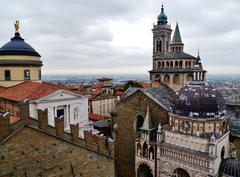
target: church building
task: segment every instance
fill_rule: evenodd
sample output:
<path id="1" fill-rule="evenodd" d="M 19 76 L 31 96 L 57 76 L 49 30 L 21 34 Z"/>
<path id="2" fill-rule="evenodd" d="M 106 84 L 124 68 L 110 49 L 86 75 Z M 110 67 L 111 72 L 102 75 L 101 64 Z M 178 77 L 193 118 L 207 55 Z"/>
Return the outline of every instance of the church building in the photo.
<path id="1" fill-rule="evenodd" d="M 11 41 L 7 43 L 0 48 L 0 86 L 3 87 L 8 87 L 13 86 L 26 81 L 41 82 L 41 68 L 43 65 L 42 63 L 40 54 L 27 43 L 24 40 L 21 36 L 19 32 L 19 21 L 15 21 L 15 34 L 13 38 L 11 38 Z"/>
<path id="2" fill-rule="evenodd" d="M 178 90 L 188 83 L 190 83 L 193 79 L 197 79 L 203 81 L 205 80 L 205 71 L 202 67 L 201 62 L 199 55 L 196 57 L 193 56 L 184 52 L 184 44 L 182 41 L 178 23 L 176 25 L 174 33 L 172 39 L 171 37 L 172 31 L 171 27 L 168 23 L 166 14 L 164 12 L 164 7 L 162 6 L 160 15 L 158 17 L 157 24 L 153 26 L 153 60 L 153 70 L 149 71 L 150 75 L 150 79 L 153 87 L 159 87 L 159 85 L 164 84 L 168 85 L 172 89 L 176 91 Z"/>
<path id="3" fill-rule="evenodd" d="M 199 54 L 195 57 L 184 52 L 184 46 L 181 36 L 178 23 L 177 24 L 172 39 L 171 37 L 172 29 L 168 23 L 163 5 L 157 23 L 153 28 L 153 69 L 149 71 L 152 89 L 145 89 L 129 88 L 126 92 L 125 98 L 117 104 L 117 109 L 115 117 L 117 129 L 116 132 L 116 143 L 117 173 L 119 177 L 208 177 L 229 176 L 234 177 L 240 175 L 238 171 L 239 161 L 234 157 L 236 152 L 229 140 L 229 116 L 227 113 L 224 100 L 220 93 L 213 87 L 206 83 L 206 72 L 203 68 Z"/>

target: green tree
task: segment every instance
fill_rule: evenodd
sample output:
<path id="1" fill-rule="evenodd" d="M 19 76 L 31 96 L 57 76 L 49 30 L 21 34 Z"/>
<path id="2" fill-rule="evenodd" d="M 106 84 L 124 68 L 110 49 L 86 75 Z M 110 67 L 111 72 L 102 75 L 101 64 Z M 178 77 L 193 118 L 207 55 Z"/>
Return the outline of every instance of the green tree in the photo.
<path id="1" fill-rule="evenodd" d="M 135 81 L 129 80 L 125 85 L 123 89 L 125 91 L 130 87 L 143 88 L 141 84 Z"/>

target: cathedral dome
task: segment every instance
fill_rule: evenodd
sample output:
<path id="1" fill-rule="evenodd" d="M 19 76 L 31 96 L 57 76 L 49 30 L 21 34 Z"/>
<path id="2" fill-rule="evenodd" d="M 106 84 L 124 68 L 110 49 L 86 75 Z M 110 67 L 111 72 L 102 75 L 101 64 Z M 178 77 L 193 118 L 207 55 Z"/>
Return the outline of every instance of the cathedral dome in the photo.
<path id="1" fill-rule="evenodd" d="M 224 100 L 220 93 L 214 88 L 215 87 L 210 86 L 204 82 L 193 82 L 185 86 L 178 92 L 176 92 L 176 94 L 171 100 L 171 111 L 175 114 L 181 116 L 183 116 L 195 118 L 218 118 L 224 115 L 226 115 L 226 108 Z"/>
<path id="2" fill-rule="evenodd" d="M 228 158 L 224 160 L 223 160 L 220 167 L 220 171 L 223 177 L 224 176 L 235 177 L 240 176 L 240 161 L 239 161 L 235 158 Z"/>
<path id="3" fill-rule="evenodd" d="M 162 4 L 161 12 L 158 17 L 158 24 L 166 24 L 167 22 L 167 17 L 165 13 L 164 12 L 164 8 Z"/>
<path id="4" fill-rule="evenodd" d="M 0 48 L 0 55 L 20 55 L 35 56 L 40 57 L 39 53 L 34 50 L 29 44 L 25 42 L 23 38 L 21 37 L 19 32 L 16 32 L 14 37 L 10 39 L 12 40 L 11 41 L 7 43 Z"/>

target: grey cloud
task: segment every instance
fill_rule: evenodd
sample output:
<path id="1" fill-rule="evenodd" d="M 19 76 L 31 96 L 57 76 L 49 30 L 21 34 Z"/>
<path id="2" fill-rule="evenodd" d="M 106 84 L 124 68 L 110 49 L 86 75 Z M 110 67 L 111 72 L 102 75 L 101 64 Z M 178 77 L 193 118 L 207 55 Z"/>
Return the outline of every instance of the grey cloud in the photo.
<path id="1" fill-rule="evenodd" d="M 145 49 L 127 45 L 129 41 L 126 41 L 127 48 L 114 46 L 112 43 L 114 36 L 109 28 L 106 24 L 109 21 L 124 21 L 133 25 L 144 19 L 152 19 L 152 21 L 146 21 L 146 29 L 149 29 L 148 36 L 151 32 L 152 22 L 155 22 L 161 7 L 161 2 L 157 0 L 73 0 L 44 0 L 40 1 L 22 0 L 2 0 L 0 3 L 0 24 L 1 28 L 0 33 L 0 43 L 5 44 L 13 34 L 13 21 L 18 17 L 21 21 L 21 34 L 33 47 L 41 53 L 44 63 L 46 69 L 71 69 L 92 68 L 97 69 L 105 68 L 109 69 L 128 66 L 145 66 L 149 68 L 151 65 L 151 55 L 152 42 L 149 42 L 148 47 Z M 173 0 L 169 1 L 165 1 L 165 11 L 174 29 L 176 21 L 179 21 L 180 28 L 185 45 L 186 51 L 194 55 L 199 47 L 200 49 L 204 64 L 213 66 L 217 63 L 223 66 L 229 66 L 240 65 L 240 61 L 236 58 L 239 54 L 238 46 L 240 45 L 240 40 L 238 30 L 240 30 L 240 1 L 238 0 L 200 0 Z M 126 51 L 131 50 L 131 52 Z"/>

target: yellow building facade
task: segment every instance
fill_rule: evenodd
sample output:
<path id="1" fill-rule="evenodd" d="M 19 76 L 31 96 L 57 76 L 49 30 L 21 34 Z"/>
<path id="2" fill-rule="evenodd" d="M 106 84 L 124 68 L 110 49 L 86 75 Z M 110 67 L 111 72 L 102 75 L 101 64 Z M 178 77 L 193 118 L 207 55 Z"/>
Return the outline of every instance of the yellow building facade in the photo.
<path id="1" fill-rule="evenodd" d="M 16 30 L 15 34 L 13 38 L 11 38 L 11 41 L 7 43 L 0 48 L 0 86 L 3 87 L 8 87 L 16 85 L 26 81 L 41 82 L 41 71 L 42 63 L 40 54 L 33 49 L 30 45 L 26 43 L 22 37 L 21 37 L 19 32 Z"/>

